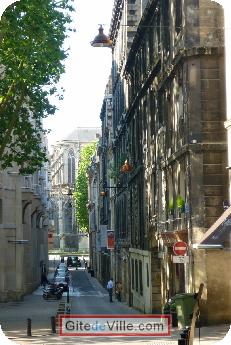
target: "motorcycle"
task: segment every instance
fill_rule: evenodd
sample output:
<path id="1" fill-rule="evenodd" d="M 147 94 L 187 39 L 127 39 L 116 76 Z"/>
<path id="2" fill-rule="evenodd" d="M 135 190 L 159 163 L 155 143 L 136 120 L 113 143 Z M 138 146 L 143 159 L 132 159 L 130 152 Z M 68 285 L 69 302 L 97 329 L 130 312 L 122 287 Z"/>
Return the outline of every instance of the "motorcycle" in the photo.
<path id="1" fill-rule="evenodd" d="M 58 287 L 53 285 L 49 285 L 48 287 L 43 289 L 43 297 L 45 300 L 52 299 L 56 299 L 58 300 L 62 298 L 63 290 L 63 288 L 62 287 Z"/>

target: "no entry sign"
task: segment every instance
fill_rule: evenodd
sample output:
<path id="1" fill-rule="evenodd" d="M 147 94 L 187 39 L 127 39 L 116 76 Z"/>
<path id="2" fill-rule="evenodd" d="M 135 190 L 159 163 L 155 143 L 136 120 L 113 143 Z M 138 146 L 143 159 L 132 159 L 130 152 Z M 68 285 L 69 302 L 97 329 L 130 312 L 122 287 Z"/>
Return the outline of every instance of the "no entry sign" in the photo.
<path id="1" fill-rule="evenodd" d="M 173 251 L 175 255 L 185 255 L 185 254 L 187 250 L 187 244 L 185 242 L 181 241 L 177 242 L 173 245 Z"/>

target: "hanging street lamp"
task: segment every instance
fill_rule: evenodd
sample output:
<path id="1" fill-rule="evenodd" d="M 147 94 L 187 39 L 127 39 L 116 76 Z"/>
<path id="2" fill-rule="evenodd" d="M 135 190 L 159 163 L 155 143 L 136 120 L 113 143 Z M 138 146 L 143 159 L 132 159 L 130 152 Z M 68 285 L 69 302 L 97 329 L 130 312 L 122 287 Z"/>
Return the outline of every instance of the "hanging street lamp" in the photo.
<path id="1" fill-rule="evenodd" d="M 99 33 L 94 39 L 91 43 L 91 46 L 96 47 L 112 47 L 112 40 L 106 35 L 103 32 L 104 29 L 103 28 L 101 24 L 99 28 Z"/>
<path id="2" fill-rule="evenodd" d="M 133 167 L 129 164 L 128 160 L 125 160 L 124 164 L 122 166 L 120 171 L 123 173 L 127 173 L 132 171 L 133 169 Z"/>

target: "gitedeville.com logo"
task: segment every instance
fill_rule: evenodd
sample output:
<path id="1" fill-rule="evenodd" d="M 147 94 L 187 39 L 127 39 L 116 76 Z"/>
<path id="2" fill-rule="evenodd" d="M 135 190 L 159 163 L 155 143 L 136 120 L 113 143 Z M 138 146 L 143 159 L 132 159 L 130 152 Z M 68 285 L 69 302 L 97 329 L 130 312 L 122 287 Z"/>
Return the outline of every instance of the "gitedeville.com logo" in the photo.
<path id="1" fill-rule="evenodd" d="M 97 314 L 89 315 L 76 314 L 72 315 L 59 315 L 59 335 L 62 336 L 143 336 L 152 336 L 158 337 L 167 336 L 171 336 L 170 332 L 171 316 L 163 314 L 158 315 L 146 314 L 124 315 L 120 314 L 114 315 L 95 315 Z"/>

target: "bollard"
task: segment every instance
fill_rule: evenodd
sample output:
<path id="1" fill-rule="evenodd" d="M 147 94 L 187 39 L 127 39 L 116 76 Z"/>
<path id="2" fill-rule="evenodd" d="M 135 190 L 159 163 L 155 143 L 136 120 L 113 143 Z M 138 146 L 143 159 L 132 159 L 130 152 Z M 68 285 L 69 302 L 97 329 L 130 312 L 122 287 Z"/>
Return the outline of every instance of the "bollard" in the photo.
<path id="1" fill-rule="evenodd" d="M 27 320 L 27 336 L 32 336 L 31 329 L 31 320 L 29 317 Z"/>
<path id="2" fill-rule="evenodd" d="M 190 331 L 190 327 L 187 327 L 183 329 L 182 332 L 181 334 L 180 332 L 181 339 L 178 339 L 178 345 L 188 345 L 189 343 L 189 337 Z"/>
<path id="3" fill-rule="evenodd" d="M 178 339 L 178 345 L 186 345 L 186 339 L 180 338 L 182 339 Z"/>
<path id="4" fill-rule="evenodd" d="M 69 305 L 69 285 L 67 288 L 67 302 Z"/>
<path id="5" fill-rule="evenodd" d="M 52 333 L 56 333 L 56 320 L 55 316 L 51 316 L 50 321 L 51 319 L 51 329 Z"/>
<path id="6" fill-rule="evenodd" d="M 186 345 L 189 345 L 190 332 L 191 328 L 190 326 L 186 326 L 185 331 L 184 331 L 186 335 Z"/>

